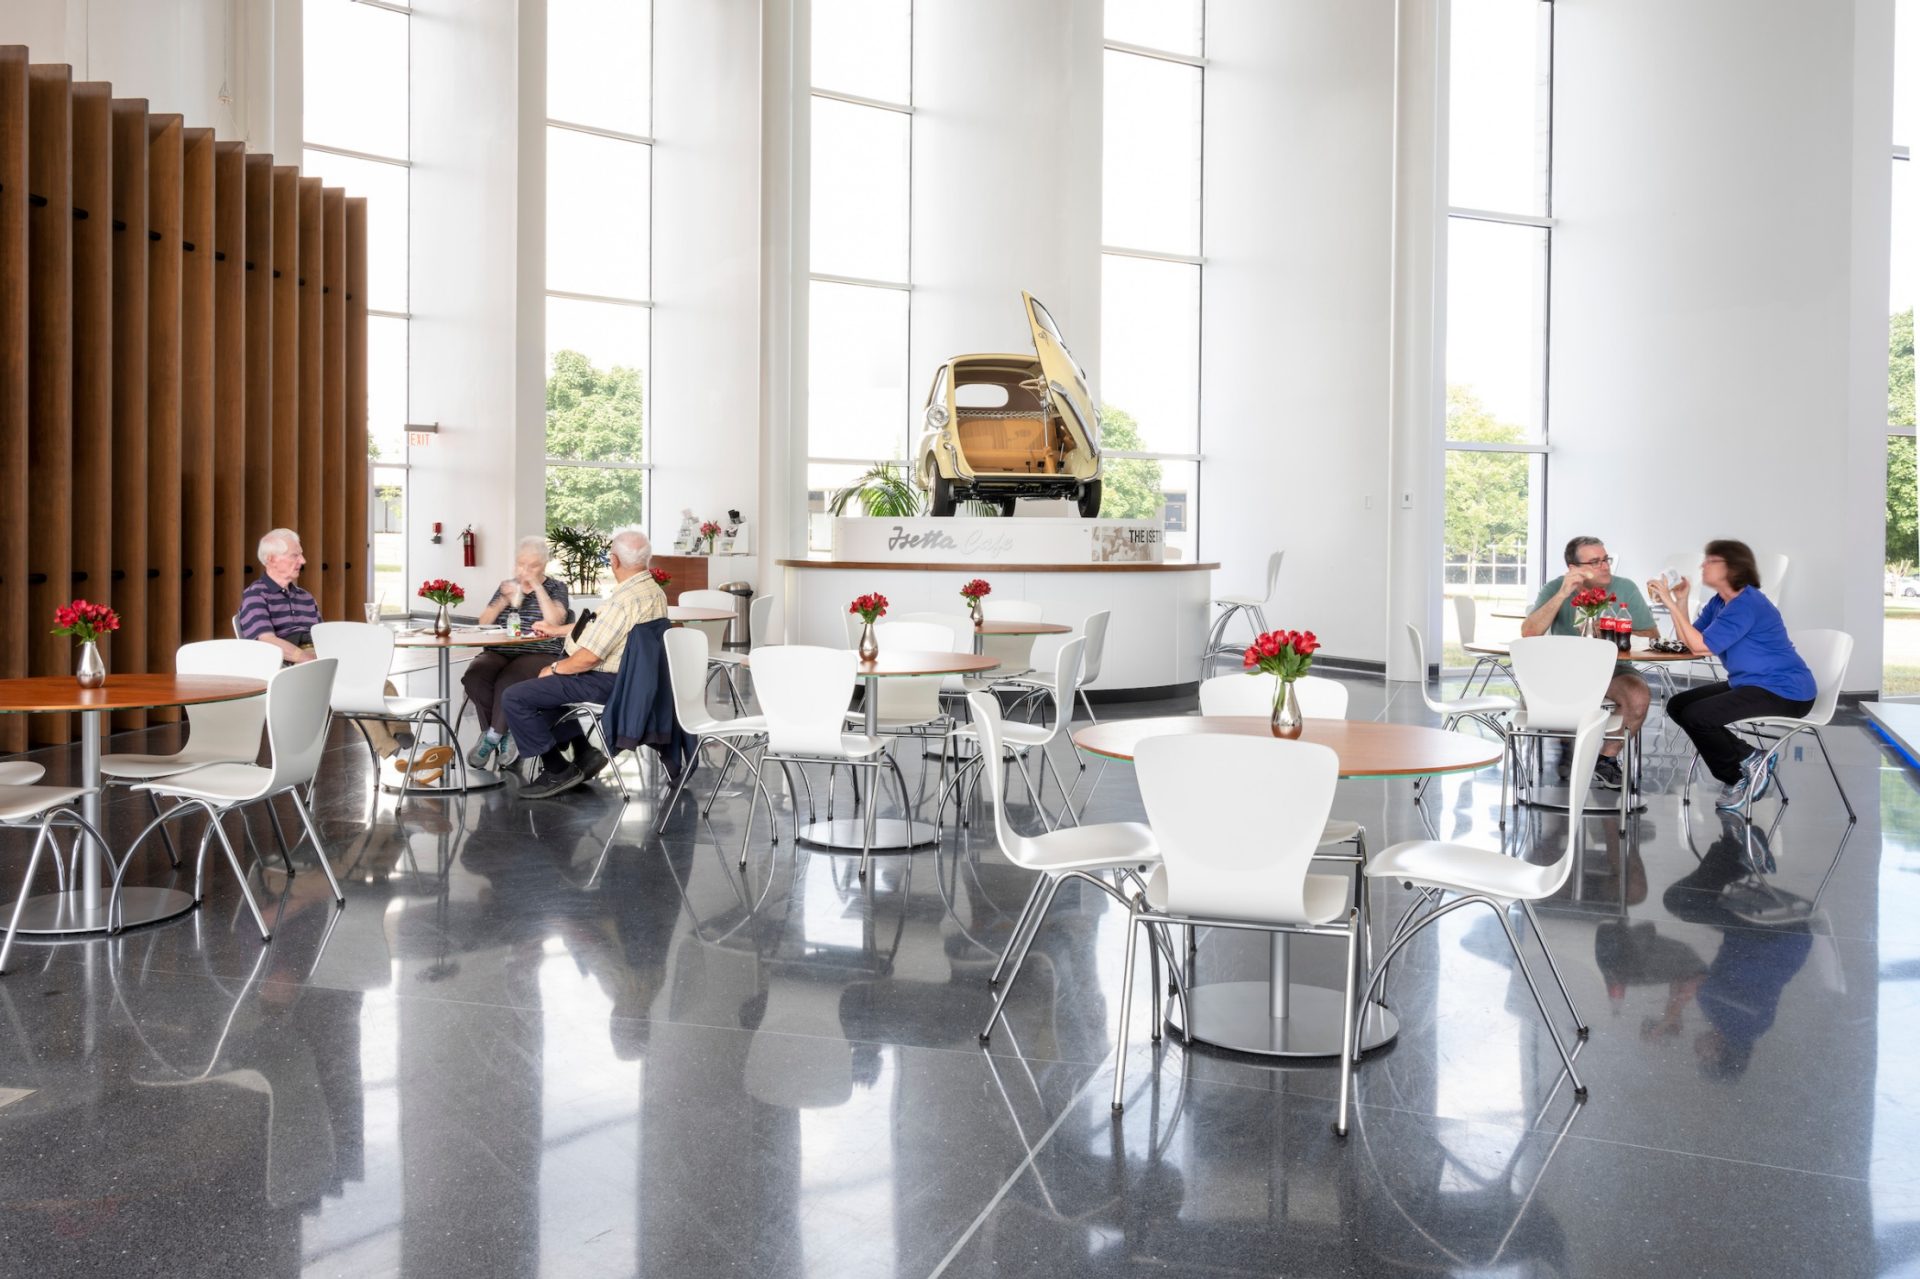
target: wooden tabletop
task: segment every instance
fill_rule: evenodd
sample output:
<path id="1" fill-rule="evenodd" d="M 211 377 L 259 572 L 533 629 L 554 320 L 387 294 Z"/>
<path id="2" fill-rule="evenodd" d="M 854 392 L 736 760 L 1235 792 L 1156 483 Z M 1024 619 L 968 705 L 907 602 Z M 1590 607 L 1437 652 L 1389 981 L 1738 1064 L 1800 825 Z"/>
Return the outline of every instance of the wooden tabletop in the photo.
<path id="1" fill-rule="evenodd" d="M 995 657 L 968 653 L 904 650 L 890 650 L 883 647 L 873 662 L 857 662 L 856 674 L 862 678 L 925 676 L 956 674 L 971 675 L 983 673 L 997 668 L 1000 663 Z M 749 655 L 742 660 L 749 668 L 753 657 Z"/>
<path id="2" fill-rule="evenodd" d="M 1501 749 L 1497 741 L 1420 726 L 1377 722 L 1308 718 L 1300 740 L 1330 747 L 1338 754 L 1341 778 L 1404 777 L 1470 771 L 1500 762 Z M 1156 736 L 1218 734 L 1269 737 L 1272 729 L 1266 716 L 1173 716 L 1108 721 L 1076 730 L 1071 738 L 1082 751 L 1116 760 L 1130 761 L 1139 742 Z"/>
<path id="3" fill-rule="evenodd" d="M 828 559 L 788 559 L 775 560 L 780 567 L 799 569 L 829 569 L 919 571 L 978 575 L 982 572 L 1005 573 L 1085 573 L 1210 571 L 1220 568 L 1219 562 L 1165 561 L 1161 562 L 1013 563 L 950 563 L 859 561 L 836 561 Z"/>
<path id="4" fill-rule="evenodd" d="M 1037 621 L 987 620 L 977 627 L 971 627 L 974 634 L 990 636 L 1035 636 L 1069 634 L 1073 628 L 1067 625 Z"/>
<path id="5" fill-rule="evenodd" d="M 223 676 L 123 675 L 110 674 L 101 688 L 82 689 L 72 675 L 21 678 L 0 680 L 0 713 L 95 711 L 189 705 L 242 699 L 263 694 L 267 686 L 263 680 Z"/>
<path id="6" fill-rule="evenodd" d="M 440 637 L 428 632 L 396 632 L 394 642 L 397 648 L 449 648 L 511 646 L 548 642 L 558 637 L 542 636 L 525 629 L 518 635 L 509 635 L 504 629 L 466 630 L 456 628 L 450 636 Z"/>
<path id="7" fill-rule="evenodd" d="M 668 607 L 668 618 L 675 623 L 696 622 L 716 622 L 732 620 L 736 615 L 734 610 L 673 605 Z"/>

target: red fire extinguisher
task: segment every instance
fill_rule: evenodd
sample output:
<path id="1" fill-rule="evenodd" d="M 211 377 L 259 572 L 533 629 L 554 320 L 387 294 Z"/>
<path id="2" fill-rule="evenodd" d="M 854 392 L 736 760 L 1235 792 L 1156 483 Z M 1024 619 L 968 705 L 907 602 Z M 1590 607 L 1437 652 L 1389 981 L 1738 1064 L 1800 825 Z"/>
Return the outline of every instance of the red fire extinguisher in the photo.
<path id="1" fill-rule="evenodd" d="M 463 562 L 464 567 L 474 567 L 476 563 L 475 535 L 471 525 L 467 525 L 459 537 L 462 546 Z"/>

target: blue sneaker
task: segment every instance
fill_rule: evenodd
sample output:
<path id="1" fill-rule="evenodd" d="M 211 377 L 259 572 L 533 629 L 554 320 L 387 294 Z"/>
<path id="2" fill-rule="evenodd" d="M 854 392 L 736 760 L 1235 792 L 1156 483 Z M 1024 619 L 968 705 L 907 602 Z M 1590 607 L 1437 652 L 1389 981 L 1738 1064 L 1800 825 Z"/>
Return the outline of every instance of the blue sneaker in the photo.
<path id="1" fill-rule="evenodd" d="M 1742 812 L 1747 804 L 1750 779 L 1744 775 L 1744 769 L 1742 778 L 1732 783 L 1724 783 L 1719 799 L 1715 802 L 1715 809 L 1724 812 Z"/>
<path id="2" fill-rule="evenodd" d="M 499 740 L 483 735 L 467 756 L 467 766 L 478 769 L 486 767 L 487 760 L 500 746 Z"/>
<path id="3" fill-rule="evenodd" d="M 1777 757 L 1755 749 L 1742 763 L 1742 772 L 1751 790 L 1749 802 L 1757 802 L 1771 790 L 1774 769 L 1777 765 Z"/>

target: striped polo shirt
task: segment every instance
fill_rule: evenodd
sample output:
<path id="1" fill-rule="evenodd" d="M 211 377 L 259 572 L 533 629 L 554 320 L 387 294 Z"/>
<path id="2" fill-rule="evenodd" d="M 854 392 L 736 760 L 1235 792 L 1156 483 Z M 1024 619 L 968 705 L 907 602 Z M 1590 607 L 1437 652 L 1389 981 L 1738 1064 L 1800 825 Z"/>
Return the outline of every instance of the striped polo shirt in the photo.
<path id="1" fill-rule="evenodd" d="M 295 645 L 304 645 L 310 642 L 312 628 L 323 620 L 313 595 L 295 583 L 282 587 L 269 576 L 263 574 L 243 589 L 237 613 L 239 634 L 241 638 L 256 639 L 268 634 Z"/>

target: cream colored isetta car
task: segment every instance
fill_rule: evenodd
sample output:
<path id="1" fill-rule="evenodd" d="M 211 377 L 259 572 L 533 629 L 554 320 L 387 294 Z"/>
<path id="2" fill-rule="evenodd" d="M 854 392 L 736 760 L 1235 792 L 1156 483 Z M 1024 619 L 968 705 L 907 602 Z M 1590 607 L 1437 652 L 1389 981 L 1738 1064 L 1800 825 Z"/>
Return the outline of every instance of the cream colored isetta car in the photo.
<path id="1" fill-rule="evenodd" d="M 1017 497 L 1072 499 L 1083 517 L 1096 517 L 1102 505 L 1097 415 L 1083 371 L 1070 354 L 1046 308 L 1030 294 L 1022 293 L 1035 349 L 1033 354 L 972 354 L 953 357 L 936 372 L 925 407 L 925 427 L 916 455 L 915 482 L 930 493 L 930 515 L 951 517 L 960 501 L 984 501 L 1011 515 Z"/>

